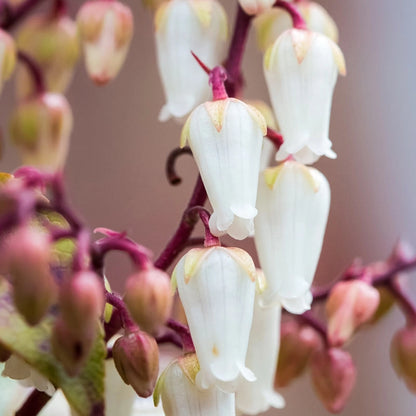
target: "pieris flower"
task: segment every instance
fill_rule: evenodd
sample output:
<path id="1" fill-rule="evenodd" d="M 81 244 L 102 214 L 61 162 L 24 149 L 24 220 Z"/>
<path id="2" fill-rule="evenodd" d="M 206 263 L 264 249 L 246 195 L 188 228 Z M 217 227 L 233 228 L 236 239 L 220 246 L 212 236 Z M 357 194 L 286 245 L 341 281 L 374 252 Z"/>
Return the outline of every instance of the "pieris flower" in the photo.
<path id="1" fill-rule="evenodd" d="M 271 8 L 275 1 L 276 0 L 239 0 L 240 5 L 246 13 L 250 15 L 254 15 L 262 12 L 266 10 Z"/>
<path id="2" fill-rule="evenodd" d="M 188 140 L 207 192 L 209 199 L 214 211 L 209 222 L 211 233 L 217 236 L 227 233 L 232 237 L 240 240 L 245 238 L 253 232 L 253 220 L 257 213 L 255 206 L 260 158 L 263 137 L 266 133 L 266 125 L 263 116 L 254 108 L 237 99 L 231 98 L 202 103 L 191 114 L 186 123 L 182 132 L 181 146 L 185 145 Z"/>
<path id="3" fill-rule="evenodd" d="M 116 76 L 120 70 L 125 60 L 133 33 L 133 17 L 131 11 L 128 7 L 117 1 L 96 0 L 84 3 L 77 15 L 77 23 L 84 51 L 86 68 L 91 79 L 98 84 L 106 84 Z"/>
<path id="4" fill-rule="evenodd" d="M 337 45 L 326 36 L 305 30 L 292 29 L 283 33 L 267 51 L 264 58 L 264 71 L 273 108 L 283 136 L 284 142 L 276 156 L 276 160 L 284 160 L 290 155 L 294 155 L 295 159 L 306 164 L 313 163 L 323 155 L 334 159 L 337 155 L 331 150 L 332 144 L 328 135 L 333 91 L 337 80 L 338 72 L 345 75 L 345 64 L 343 54 Z"/>
<path id="5" fill-rule="evenodd" d="M 187 115 L 195 106 L 209 99 L 211 92 L 206 75 L 191 54 L 192 50 L 209 68 L 220 64 L 225 56 L 225 51 L 227 35 L 227 18 L 222 6 L 215 0 L 172 0 L 163 4 L 158 8 L 155 18 L 155 26 L 158 66 L 163 85 L 166 98 L 166 103 L 162 109 L 159 116 L 160 121 L 165 121 L 172 117 L 180 119 Z"/>
<path id="6" fill-rule="evenodd" d="M 302 313 L 309 308 L 312 300 L 310 289 L 320 254 L 330 205 L 330 190 L 327 180 L 320 172 L 313 168 L 309 168 L 295 161 L 288 161 L 275 168 L 270 168 L 260 174 L 257 204 L 259 213 L 255 221 L 255 241 L 261 266 L 267 280 L 267 286 L 263 294 L 263 301 L 265 305 L 280 303 L 289 311 L 295 313 Z"/>
<path id="7" fill-rule="evenodd" d="M 235 391 L 237 382 L 240 376 L 251 381 L 255 379 L 254 375 L 245 365 L 246 354 L 250 330 L 252 321 L 256 271 L 252 259 L 244 250 L 237 248 L 227 248 L 216 246 L 211 248 L 192 249 L 180 260 L 175 269 L 172 278 L 177 284 L 179 295 L 184 308 L 200 365 L 201 370 L 196 377 L 196 382 L 199 388 L 209 388 L 214 384 L 226 391 Z"/>
<path id="8" fill-rule="evenodd" d="M 258 46 L 261 51 L 265 52 L 268 47 L 273 44 L 276 39 L 285 31 L 292 28 L 293 24 L 291 16 L 285 9 L 277 8 L 272 8 L 257 16 L 254 21 Z M 312 1 L 303 1 L 296 4 L 296 6 L 304 20 L 309 30 L 320 33 L 328 37 L 334 42 L 338 42 L 338 29 L 333 19 L 321 5 Z"/>
<path id="9" fill-rule="evenodd" d="M 233 393 L 227 393 L 214 386 L 204 390 L 199 389 L 195 382 L 195 378 L 199 369 L 198 361 L 195 354 L 189 354 L 172 362 L 160 377 L 154 393 L 155 404 L 158 404 L 161 395 L 164 412 L 166 416 L 231 416 L 235 415 L 235 398 Z"/>
<path id="10" fill-rule="evenodd" d="M 236 394 L 236 408 L 247 415 L 255 415 L 259 413 L 267 411 L 270 407 L 283 408 L 285 404 L 284 398 L 274 391 L 274 379 L 279 350 L 280 338 L 281 305 L 277 305 L 265 308 L 259 302 L 261 294 L 257 293 L 254 305 L 253 321 L 248 346 L 246 364 L 254 373 L 257 379 L 253 382 L 242 381 L 238 387 Z"/>

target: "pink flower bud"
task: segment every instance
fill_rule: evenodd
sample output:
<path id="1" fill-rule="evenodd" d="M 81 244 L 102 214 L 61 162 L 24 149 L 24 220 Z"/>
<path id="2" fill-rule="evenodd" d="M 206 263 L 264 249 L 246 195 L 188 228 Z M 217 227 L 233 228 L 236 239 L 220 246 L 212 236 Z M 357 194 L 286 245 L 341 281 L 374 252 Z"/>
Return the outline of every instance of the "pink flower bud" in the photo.
<path id="1" fill-rule="evenodd" d="M 393 337 L 390 350 L 390 355 L 392 364 L 398 376 L 404 379 L 407 387 L 412 393 L 416 393 L 416 325 L 400 329 Z"/>
<path id="2" fill-rule="evenodd" d="M 94 325 L 81 327 L 78 329 L 72 327 L 61 317 L 56 320 L 52 333 L 51 342 L 53 354 L 61 363 L 70 376 L 76 376 L 82 368 L 88 357 L 97 335 L 98 325 L 98 321 Z"/>
<path id="3" fill-rule="evenodd" d="M 13 143 L 17 146 L 22 158 L 23 164 L 30 165 L 40 168 L 53 171 L 63 168 L 68 151 L 70 135 L 73 123 L 72 111 L 66 99 L 63 95 L 52 93 L 45 93 L 40 96 L 36 96 L 19 104 L 12 117 L 10 124 L 10 133 Z"/>
<path id="4" fill-rule="evenodd" d="M 84 4 L 79 11 L 77 18 L 78 27 L 84 50 L 87 71 L 92 80 L 97 84 L 106 84 L 117 75 L 125 60 L 133 33 L 133 17 L 129 8 L 117 1 L 111 1 L 100 0 L 96 1 L 90 1 Z"/>
<path id="5" fill-rule="evenodd" d="M 363 281 L 358 280 L 337 283 L 332 290 L 326 304 L 326 313 L 328 317 L 328 337 L 329 341 L 332 346 L 341 346 L 351 338 L 357 328 L 371 319 L 376 311 L 380 301 L 380 297 L 379 292 L 375 288 Z"/>
<path id="6" fill-rule="evenodd" d="M 350 395 L 356 380 L 356 369 L 349 353 L 337 348 L 330 348 L 316 351 L 311 358 L 310 365 L 312 381 L 316 392 L 318 396 L 325 406 L 330 412 L 337 413 L 341 411 L 345 405 Z"/>
<path id="7" fill-rule="evenodd" d="M 133 318 L 140 327 L 142 329 L 149 333 L 155 334 L 168 318 L 170 315 L 172 307 L 173 297 L 171 289 L 169 276 L 164 272 L 155 268 L 151 268 L 139 272 L 130 276 L 126 283 L 126 293 L 124 297 L 127 306 Z"/>
<path id="8" fill-rule="evenodd" d="M 301 375 L 305 370 L 312 352 L 319 348 L 322 343 L 318 334 L 310 326 L 302 326 L 294 321 L 283 322 L 281 329 L 281 341 L 277 368 L 275 376 L 275 387 L 280 388 L 289 385 L 293 380 Z"/>
<path id="9" fill-rule="evenodd" d="M 147 397 L 151 395 L 154 389 L 158 375 L 159 367 L 159 355 L 157 343 L 154 338 L 141 331 L 137 330 L 117 339 L 113 347 L 113 356 L 116 367 L 121 377 L 125 383 L 131 385 L 138 395 L 142 397 Z"/>
<path id="10" fill-rule="evenodd" d="M 74 68 L 79 56 L 79 43 L 77 33 L 77 28 L 75 22 L 65 14 L 59 13 L 39 13 L 29 17 L 23 22 L 17 35 L 16 42 L 19 49 L 27 54 L 34 59 L 41 70 L 46 84 L 46 89 L 51 92 L 64 93 L 69 85 L 72 79 Z M 19 65 L 17 73 L 17 96 L 21 99 L 29 96 L 35 92 L 35 86 L 33 82 L 33 78 L 24 65 Z"/>
<path id="11" fill-rule="evenodd" d="M 18 311 L 22 314 L 29 324 L 36 325 L 44 316 L 55 299 L 57 288 L 50 270 L 51 252 L 51 247 L 49 237 L 44 233 L 35 227 L 21 226 L 3 241 L 1 257 L 0 261 L 2 270 L 10 275 L 11 280 L 13 287 L 13 295 L 14 303 Z"/>
<path id="12" fill-rule="evenodd" d="M 64 284 L 61 290 L 60 303 L 62 316 L 66 323 L 72 328 L 80 331 L 86 328 L 93 326 L 103 312 L 104 306 L 104 288 L 103 283 L 97 275 L 90 271 L 81 271 Z"/>

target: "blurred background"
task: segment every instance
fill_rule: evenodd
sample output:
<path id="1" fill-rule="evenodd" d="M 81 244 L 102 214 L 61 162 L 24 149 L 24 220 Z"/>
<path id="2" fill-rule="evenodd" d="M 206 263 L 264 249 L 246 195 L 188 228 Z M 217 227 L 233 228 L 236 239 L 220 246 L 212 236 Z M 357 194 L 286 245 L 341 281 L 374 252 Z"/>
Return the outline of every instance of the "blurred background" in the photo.
<path id="1" fill-rule="evenodd" d="M 358 255 L 366 262 L 386 258 L 397 239 L 402 238 L 416 246 L 416 124 L 415 120 L 416 96 L 416 52 L 414 28 L 415 0 L 390 1 L 386 0 L 321 0 L 322 4 L 337 22 L 340 33 L 340 46 L 346 57 L 348 76 L 339 80 L 335 91 L 330 136 L 339 159 L 333 160 L 321 159 L 316 166 L 325 173 L 332 187 L 332 203 L 326 238 L 316 280 L 320 284 L 331 281 Z M 66 173 L 73 205 L 93 228 L 100 226 L 127 231 L 134 239 L 150 248 L 157 256 L 175 229 L 196 179 L 196 169 L 191 157 L 185 156 L 177 162 L 178 170 L 184 179 L 181 185 L 173 187 L 168 184 L 164 171 L 167 154 L 179 144 L 180 126 L 172 121 L 162 124 L 156 120 L 164 98 L 156 67 L 152 15 L 142 7 L 140 1 L 127 1 L 135 15 L 135 33 L 128 58 L 118 78 L 105 87 L 97 87 L 87 78 L 82 61 L 68 95 L 76 119 Z M 389 347 L 392 334 L 405 323 L 402 315 L 396 310 L 377 325 L 360 333 L 349 347 L 358 368 L 358 381 L 351 398 L 342 415 L 406 416 L 414 413 L 416 398 L 409 393 L 390 368 Z M 328 415 L 312 391 L 307 375 L 282 392 L 287 401 L 286 410 L 268 412 L 268 415 Z M 252 32 L 244 62 L 248 98 L 268 99 L 262 68 L 262 57 L 256 46 Z M 2 171 L 13 171 L 18 165 L 18 157 L 8 140 L 7 123 L 14 104 L 13 85 L 9 82 L 0 100 L 0 115 L 5 144 L 2 165 Z M 128 261 L 122 256 L 112 255 L 108 262 L 107 273 L 115 288 L 122 291 L 124 278 L 129 271 Z M 233 24 L 236 0 L 222 0 Z M 71 14 L 75 15 L 81 0 L 69 1 Z M 253 252 L 253 245 L 249 242 L 243 246 Z"/>

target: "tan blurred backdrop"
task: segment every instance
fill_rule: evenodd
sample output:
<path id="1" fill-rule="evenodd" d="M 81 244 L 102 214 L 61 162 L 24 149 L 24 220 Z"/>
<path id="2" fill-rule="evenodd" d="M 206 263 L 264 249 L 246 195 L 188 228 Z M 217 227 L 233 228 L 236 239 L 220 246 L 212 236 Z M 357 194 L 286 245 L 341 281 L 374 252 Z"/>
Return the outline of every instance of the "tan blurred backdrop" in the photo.
<path id="1" fill-rule="evenodd" d="M 340 32 L 340 45 L 346 57 L 348 77 L 339 80 L 335 93 L 330 135 L 339 159 L 319 161 L 318 166 L 328 177 L 332 190 L 332 207 L 322 256 L 316 280 L 323 283 L 332 279 L 356 256 L 362 256 L 366 262 L 386 257 L 397 238 L 402 237 L 416 245 L 416 221 L 414 217 L 416 206 L 416 127 L 415 123 L 416 71 L 416 50 L 414 27 L 416 0 L 321 0 L 322 4 L 337 21 Z M 86 76 L 82 61 L 68 96 L 75 115 L 75 126 L 66 173 L 73 203 L 92 227 L 102 226 L 128 231 L 131 236 L 158 254 L 175 228 L 194 183 L 197 172 L 190 157 L 185 156 L 178 163 L 179 172 L 184 176 L 184 183 L 177 187 L 169 186 L 164 175 L 164 163 L 169 151 L 178 145 L 180 128 L 175 122 L 159 123 L 156 119 L 164 99 L 156 67 L 151 14 L 142 8 L 140 1 L 129 0 L 129 4 L 135 15 L 135 34 L 127 61 L 118 78 L 106 87 L 96 88 Z M 394 330 L 404 323 L 402 316 L 396 311 L 378 325 L 355 338 L 350 347 L 358 368 L 358 382 L 351 399 L 342 414 L 346 416 L 405 416 L 415 414 L 416 398 L 410 395 L 391 369 L 389 361 L 389 343 Z M 287 409 L 268 414 L 319 416 L 327 414 L 312 393 L 307 376 L 283 393 L 287 400 Z M 247 86 L 247 97 L 268 99 L 262 72 L 262 59 L 251 36 L 244 64 Z M 7 120 L 13 105 L 13 88 L 9 84 L 0 101 L 0 115 L 7 144 L 1 170 L 12 170 L 17 167 L 18 158 L 7 140 Z M 127 261 L 121 256 L 113 255 L 106 270 L 115 287 L 122 291 L 121 283 L 129 269 Z M 222 0 L 233 19 L 236 0 Z M 70 1 L 71 13 L 75 14 L 81 0 Z"/>

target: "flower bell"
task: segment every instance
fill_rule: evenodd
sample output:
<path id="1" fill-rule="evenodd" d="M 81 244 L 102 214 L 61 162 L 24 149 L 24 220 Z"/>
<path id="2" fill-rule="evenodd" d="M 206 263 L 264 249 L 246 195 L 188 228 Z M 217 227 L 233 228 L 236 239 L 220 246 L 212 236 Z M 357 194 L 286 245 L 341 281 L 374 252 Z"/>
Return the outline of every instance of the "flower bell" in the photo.
<path id="1" fill-rule="evenodd" d="M 0 49 L 1 53 L 0 58 L 0 92 L 1 92 L 4 81 L 9 79 L 13 72 L 16 62 L 16 48 L 15 43 L 12 37 L 5 31 L 0 29 Z"/>
<path id="2" fill-rule="evenodd" d="M 243 413 L 249 415 L 255 415 L 266 411 L 271 407 L 282 409 L 285 405 L 284 398 L 274 391 L 273 385 L 279 350 L 281 309 L 280 305 L 264 308 L 260 304 L 259 299 L 261 295 L 257 292 L 254 306 L 253 321 L 248 346 L 246 362 L 247 366 L 254 372 L 256 379 L 253 383 L 243 380 L 238 387 L 236 394 L 236 407 Z"/>
<path id="3" fill-rule="evenodd" d="M 12 141 L 18 148 L 22 158 L 23 164 L 30 165 L 50 171 L 55 171 L 63 168 L 67 155 L 69 146 L 70 134 L 72 130 L 73 121 L 72 112 L 68 102 L 64 96 L 56 93 L 44 93 L 44 94 L 28 99 L 20 103 L 12 116 L 10 124 L 10 132 Z"/>
<path id="4" fill-rule="evenodd" d="M 293 313 L 302 313 L 310 308 L 312 299 L 310 288 L 315 272 L 320 254 L 328 216 L 330 201 L 330 190 L 327 180 L 320 172 L 313 168 L 309 168 L 295 161 L 288 161 L 276 167 L 267 169 L 260 174 L 257 206 L 259 213 L 255 220 L 255 241 L 260 263 L 267 280 L 267 286 L 263 295 L 263 301 L 265 305 L 280 303 L 288 310 Z"/>
<path id="5" fill-rule="evenodd" d="M 188 354 L 171 363 L 162 374 L 159 379 L 154 394 L 154 399 L 155 405 L 158 405 L 161 396 L 164 411 L 166 416 L 235 416 L 235 405 L 234 394 L 225 392 L 220 390 L 214 386 L 205 390 L 200 390 L 195 381 L 199 368 L 198 360 L 195 354 Z"/>
<path id="6" fill-rule="evenodd" d="M 210 91 L 206 76 L 192 56 L 191 51 L 195 52 L 210 68 L 220 64 L 224 58 L 227 36 L 227 20 L 225 12 L 219 2 L 215 0 L 172 0 L 162 4 L 157 11 L 155 18 L 155 25 L 158 66 L 166 97 L 166 102 L 159 115 L 160 121 L 165 121 L 172 117 L 181 119 L 199 104 L 209 99 Z"/>
<path id="7" fill-rule="evenodd" d="M 107 83 L 117 76 L 125 60 L 133 33 L 133 17 L 131 11 L 128 7 L 117 1 L 96 0 L 98 1 L 89 1 L 84 4 L 79 11 L 77 17 L 77 23 L 84 51 L 86 68 L 91 79 L 97 84 L 102 85 Z"/>
<path id="8" fill-rule="evenodd" d="M 336 44 L 324 35 L 306 30 L 300 29 L 292 29 L 285 32 L 267 49 L 264 59 L 264 70 L 272 105 L 284 139 L 284 143 L 280 148 L 276 156 L 277 161 L 286 159 L 289 155 L 293 155 L 296 160 L 308 164 L 313 163 L 323 155 L 334 159 L 337 155 L 331 150 L 332 144 L 328 136 L 332 96 L 338 74 L 345 75 L 345 62 L 342 52 Z"/>
<path id="9" fill-rule="evenodd" d="M 276 0 L 239 0 L 239 3 L 242 8 L 247 14 L 251 15 L 255 15 L 265 11 L 271 8 L 275 1 Z"/>
<path id="10" fill-rule="evenodd" d="M 289 13 L 284 9 L 275 7 L 270 9 L 255 17 L 254 24 L 256 31 L 257 42 L 260 50 L 264 53 L 268 47 L 272 45 L 279 36 L 284 32 L 292 28 L 292 19 Z M 335 22 L 325 9 L 319 4 L 312 1 L 300 1 L 296 6 L 304 20 L 309 30 L 320 33 L 326 36 L 336 43 L 338 42 L 338 30 Z"/>
<path id="11" fill-rule="evenodd" d="M 253 220 L 257 213 L 255 206 L 259 167 L 263 138 L 267 131 L 267 127 L 263 116 L 254 107 L 234 98 L 225 98 L 200 104 L 190 115 L 182 131 L 181 142 L 182 148 L 188 141 L 191 148 L 214 211 L 210 219 L 210 230 L 216 237 L 226 233 L 235 239 L 242 240 L 253 233 Z"/>
<path id="12" fill-rule="evenodd" d="M 69 85 L 72 79 L 74 68 L 79 56 L 79 45 L 76 25 L 74 21 L 64 14 L 50 14 L 43 13 L 32 16 L 25 20 L 18 33 L 16 42 L 19 49 L 27 54 L 35 60 L 44 77 L 47 90 L 51 92 L 64 93 Z M 25 66 L 19 65 L 17 73 L 16 86 L 19 99 L 28 97 L 36 91 L 36 87 L 33 82 L 33 78 Z"/>
<path id="13" fill-rule="evenodd" d="M 252 259 L 246 252 L 238 248 L 226 248 L 218 246 L 208 248 L 192 249 L 181 259 L 175 268 L 172 278 L 173 283 L 177 285 L 180 298 L 184 307 L 189 326 L 201 369 L 196 378 L 197 386 L 205 389 L 215 385 L 226 391 L 235 391 L 237 382 L 240 376 L 250 381 L 256 380 L 253 374 L 245 365 L 247 348 L 252 320 L 256 272 Z"/>

